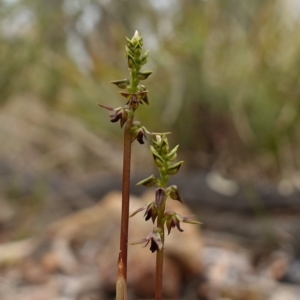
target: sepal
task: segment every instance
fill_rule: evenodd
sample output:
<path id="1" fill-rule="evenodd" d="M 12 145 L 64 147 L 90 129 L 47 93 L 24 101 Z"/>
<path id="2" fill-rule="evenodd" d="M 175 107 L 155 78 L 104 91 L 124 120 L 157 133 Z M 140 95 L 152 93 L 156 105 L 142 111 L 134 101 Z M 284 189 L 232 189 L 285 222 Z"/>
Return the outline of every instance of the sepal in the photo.
<path id="1" fill-rule="evenodd" d="M 159 210 L 162 205 L 166 199 L 166 190 L 163 188 L 157 188 L 155 194 L 155 203 L 158 210 Z"/>

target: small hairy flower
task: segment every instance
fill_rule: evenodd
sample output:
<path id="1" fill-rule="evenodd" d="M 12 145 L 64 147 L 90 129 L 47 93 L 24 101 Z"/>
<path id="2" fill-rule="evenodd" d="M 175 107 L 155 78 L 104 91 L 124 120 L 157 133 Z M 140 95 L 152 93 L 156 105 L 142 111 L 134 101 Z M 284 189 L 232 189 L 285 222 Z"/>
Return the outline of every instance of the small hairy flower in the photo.
<path id="1" fill-rule="evenodd" d="M 176 214 L 174 213 L 167 213 L 169 212 L 165 213 L 166 223 L 165 222 L 168 232 L 169 235 L 170 233 L 172 228 L 177 227 L 177 229 L 181 232 L 183 231 L 180 226 L 180 222 L 176 216 Z"/>
<path id="2" fill-rule="evenodd" d="M 101 107 L 111 111 L 114 111 L 114 114 L 111 114 L 110 117 L 110 121 L 114 123 L 120 121 L 120 124 L 121 128 L 123 127 L 127 120 L 128 116 L 128 110 L 129 108 L 126 104 L 124 107 L 114 108 L 100 104 L 97 104 Z"/>
<path id="3" fill-rule="evenodd" d="M 181 232 L 183 231 L 180 226 L 180 222 L 184 223 L 195 224 L 202 224 L 201 222 L 197 221 L 189 220 L 195 216 L 193 215 L 183 217 L 180 215 L 174 212 L 166 212 L 165 215 L 165 222 L 168 232 L 169 235 L 171 230 L 171 229 L 175 227 Z"/>
<path id="4" fill-rule="evenodd" d="M 133 212 L 129 217 L 132 217 L 138 213 L 144 210 L 146 210 L 144 214 L 145 220 L 147 221 L 151 218 L 153 223 L 154 223 L 157 217 L 158 213 L 157 207 L 155 203 L 153 202 L 149 202 L 149 203 Z"/>
<path id="5" fill-rule="evenodd" d="M 150 250 L 152 253 L 160 250 L 163 248 L 162 235 L 162 229 L 158 227 L 155 227 L 153 230 L 147 237 L 132 243 L 129 244 L 134 245 L 146 242 L 145 247 L 151 242 L 150 246 Z"/>
<path id="6" fill-rule="evenodd" d="M 146 221 L 150 219 L 151 218 L 153 223 L 154 223 L 157 217 L 158 213 L 158 209 L 155 203 L 151 202 L 148 206 L 144 215 Z"/>
<path id="7" fill-rule="evenodd" d="M 147 140 L 146 136 L 146 133 L 144 128 L 139 121 L 134 121 L 131 129 L 132 135 L 132 142 L 136 139 L 140 144 L 144 144 L 144 136 Z"/>

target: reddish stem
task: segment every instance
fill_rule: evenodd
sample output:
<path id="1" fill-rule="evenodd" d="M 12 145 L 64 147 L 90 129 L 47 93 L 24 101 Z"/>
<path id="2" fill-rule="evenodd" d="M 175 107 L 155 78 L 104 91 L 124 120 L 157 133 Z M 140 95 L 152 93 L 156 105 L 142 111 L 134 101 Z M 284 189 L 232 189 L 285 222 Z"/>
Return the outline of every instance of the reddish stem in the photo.
<path id="1" fill-rule="evenodd" d="M 125 126 L 124 133 L 124 141 L 123 164 L 123 171 L 122 194 L 122 206 L 121 217 L 120 240 L 120 254 L 124 267 L 124 275 L 125 281 L 127 278 L 127 259 L 128 237 L 129 211 L 130 186 L 130 176 L 131 154 L 131 129 L 133 120 L 133 116 L 129 116 Z"/>

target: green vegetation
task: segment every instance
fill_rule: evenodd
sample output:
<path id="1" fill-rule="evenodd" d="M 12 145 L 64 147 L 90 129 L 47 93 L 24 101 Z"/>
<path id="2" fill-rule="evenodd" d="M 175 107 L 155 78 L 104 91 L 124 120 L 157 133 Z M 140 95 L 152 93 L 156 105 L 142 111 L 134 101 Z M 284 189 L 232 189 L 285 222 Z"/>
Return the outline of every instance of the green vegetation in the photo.
<path id="1" fill-rule="evenodd" d="M 221 0 L 199 1 L 194 0 L 174 1 L 170 5 L 152 1 L 77 1 L 17 0 L 0 2 L 1 29 L 0 34 L 0 56 L 1 72 L 0 76 L 1 104 L 2 108 L 17 96 L 37 99 L 48 106 L 49 114 L 55 111 L 84 121 L 86 127 L 100 135 L 108 137 L 117 144 L 120 132 L 98 116 L 98 111 L 94 109 L 95 104 L 109 99 L 111 107 L 118 104 L 114 91 L 107 83 L 112 78 L 121 78 L 127 68 L 118 58 L 124 51 L 118 41 L 139 27 L 142 34 L 149 36 L 146 47 L 153 49 L 151 53 L 153 59 L 150 66 L 156 73 L 157 78 L 153 82 L 149 79 L 152 86 L 151 97 L 157 99 L 149 109 L 138 111 L 141 117 L 154 131 L 163 128 L 174 132 L 172 139 L 181 141 L 182 153 L 194 152 L 199 154 L 186 156 L 186 166 L 206 167 L 221 166 L 225 171 L 244 176 L 259 174 L 276 178 L 299 168 L 299 119 L 300 115 L 299 98 L 300 42 L 298 37 L 300 23 L 296 13 L 298 8 L 292 6 L 292 1 L 253 1 Z"/>

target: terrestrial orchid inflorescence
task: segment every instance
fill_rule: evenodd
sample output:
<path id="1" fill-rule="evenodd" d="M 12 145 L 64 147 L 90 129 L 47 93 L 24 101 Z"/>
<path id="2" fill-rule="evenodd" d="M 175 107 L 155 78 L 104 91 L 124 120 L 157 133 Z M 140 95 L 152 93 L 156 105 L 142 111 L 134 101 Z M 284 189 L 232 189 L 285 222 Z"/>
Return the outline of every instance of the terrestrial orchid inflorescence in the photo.
<path id="1" fill-rule="evenodd" d="M 122 129 L 124 126 L 124 146 L 123 169 L 122 200 L 121 226 L 120 233 L 120 249 L 118 263 L 118 275 L 116 283 L 116 299 L 127 300 L 127 289 L 126 285 L 127 271 L 128 220 L 129 216 L 130 172 L 131 150 L 131 143 L 136 139 L 140 144 L 144 144 L 144 138 L 147 139 L 147 135 L 154 136 L 150 147 L 154 161 L 159 171 L 160 177 L 153 175 L 139 182 L 137 185 L 143 185 L 149 187 L 156 186 L 155 196 L 153 201 L 131 214 L 130 218 L 141 211 L 145 210 L 144 216 L 146 221 L 151 219 L 153 223 L 156 221 L 156 227 L 144 238 L 131 244 L 146 243 L 150 243 L 150 251 L 157 252 L 156 263 L 156 300 L 162 300 L 162 277 L 163 261 L 164 239 L 165 241 L 164 227 L 166 227 L 169 235 L 172 228 L 176 227 L 179 231 L 183 231 L 180 226 L 180 223 L 200 224 L 200 222 L 190 220 L 192 216 L 183 217 L 174 212 L 165 212 L 166 201 L 168 198 L 182 202 L 177 186 L 173 185 L 168 186 L 168 181 L 171 176 L 177 174 L 184 161 L 173 163 L 177 156 L 178 145 L 169 152 L 169 145 L 167 137 L 167 133 L 156 133 L 148 131 L 140 122 L 134 120 L 135 111 L 141 103 L 149 105 L 148 91 L 144 85 L 140 84 L 140 81 L 145 80 L 152 74 L 152 71 L 141 69 L 147 63 L 149 50 L 143 53 L 143 39 L 136 30 L 134 35 L 131 39 L 127 38 L 125 49 L 130 78 L 110 81 L 121 90 L 119 94 L 127 99 L 125 106 L 114 108 L 100 104 L 99 106 L 112 112 L 109 119 L 114 123 L 119 122 Z"/>

